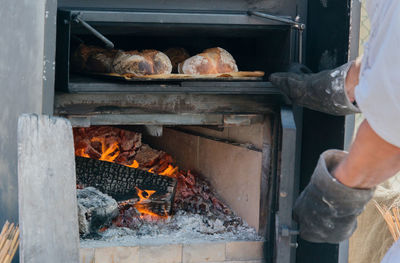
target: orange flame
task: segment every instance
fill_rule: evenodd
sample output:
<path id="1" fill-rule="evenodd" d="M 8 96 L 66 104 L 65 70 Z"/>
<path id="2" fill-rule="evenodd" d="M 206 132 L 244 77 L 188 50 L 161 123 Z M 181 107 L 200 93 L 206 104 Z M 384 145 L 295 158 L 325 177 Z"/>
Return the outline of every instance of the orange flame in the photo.
<path id="1" fill-rule="evenodd" d="M 139 164 L 135 159 L 131 165 L 126 165 L 127 167 L 134 168 L 138 168 L 139 166 Z"/>
<path id="2" fill-rule="evenodd" d="M 119 149 L 118 142 L 113 142 L 108 148 L 106 147 L 105 138 L 101 137 L 94 137 L 90 140 L 93 142 L 100 142 L 102 147 L 102 153 L 100 158 L 98 159 L 104 161 L 112 162 L 118 157 L 120 153 Z"/>
<path id="3" fill-rule="evenodd" d="M 143 219 L 148 219 L 146 218 L 150 217 L 150 219 L 167 219 L 168 217 L 168 213 L 164 210 L 164 215 L 160 215 L 153 212 L 147 209 L 144 204 L 148 202 L 149 198 L 157 191 L 151 190 L 142 190 L 137 187 L 136 188 L 138 197 L 139 195 L 140 200 L 134 205 L 135 207 L 141 215 L 140 217 Z M 143 194 L 146 193 L 146 195 Z"/>
<path id="4" fill-rule="evenodd" d="M 145 203 L 145 201 L 149 199 L 156 191 L 152 190 L 142 190 L 137 187 L 135 187 L 137 191 L 137 193 L 140 199 L 138 203 Z M 143 193 L 146 193 L 146 196 L 143 195 Z"/>
<path id="5" fill-rule="evenodd" d="M 84 148 L 80 148 L 82 149 L 78 149 L 75 151 L 75 155 L 78 156 L 89 158 L 91 157 L 86 153 Z"/>
<path id="6" fill-rule="evenodd" d="M 176 172 L 177 172 L 179 168 L 177 167 L 173 167 L 172 165 L 168 165 L 168 167 L 162 172 L 158 174 L 161 175 L 162 175 L 170 177 L 176 177 L 174 176 Z"/>

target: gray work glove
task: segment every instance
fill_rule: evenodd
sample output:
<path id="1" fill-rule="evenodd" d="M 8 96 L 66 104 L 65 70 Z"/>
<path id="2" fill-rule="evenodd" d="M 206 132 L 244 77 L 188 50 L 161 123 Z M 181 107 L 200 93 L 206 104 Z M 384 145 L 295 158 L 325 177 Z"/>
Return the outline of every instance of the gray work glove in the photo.
<path id="1" fill-rule="evenodd" d="M 291 99 L 293 103 L 307 108 L 323 112 L 334 115 L 343 115 L 352 114 L 360 112 L 358 108 L 350 102 L 347 96 L 344 85 L 347 73 L 353 62 L 350 62 L 332 70 L 327 70 L 313 74 L 304 66 L 298 64 L 292 65 L 288 72 L 271 73 L 270 80 L 275 86 L 279 88 Z"/>
<path id="2" fill-rule="evenodd" d="M 318 243 L 338 243 L 349 238 L 355 230 L 357 226 L 357 216 L 363 211 L 366 204 L 373 196 L 375 188 L 371 189 L 357 189 L 348 187 L 342 184 L 330 174 L 342 160 L 346 157 L 347 153 L 339 150 L 328 150 L 321 154 L 320 158 L 309 183 L 296 201 L 294 208 L 294 219 L 299 223 L 300 237 L 305 240 Z"/>

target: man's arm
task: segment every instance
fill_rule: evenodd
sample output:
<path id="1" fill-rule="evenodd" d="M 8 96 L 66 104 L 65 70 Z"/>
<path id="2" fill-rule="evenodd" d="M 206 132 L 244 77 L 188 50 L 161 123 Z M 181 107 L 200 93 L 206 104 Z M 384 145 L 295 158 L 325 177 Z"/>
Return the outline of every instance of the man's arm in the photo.
<path id="1" fill-rule="evenodd" d="M 370 126 L 367 120 L 364 120 L 358 131 L 355 139 L 351 147 L 348 155 L 333 172 L 333 176 L 346 186 L 354 188 L 367 189 L 372 188 L 383 182 L 397 173 L 400 169 L 400 149 L 384 140 L 379 136 L 375 132 Z"/>

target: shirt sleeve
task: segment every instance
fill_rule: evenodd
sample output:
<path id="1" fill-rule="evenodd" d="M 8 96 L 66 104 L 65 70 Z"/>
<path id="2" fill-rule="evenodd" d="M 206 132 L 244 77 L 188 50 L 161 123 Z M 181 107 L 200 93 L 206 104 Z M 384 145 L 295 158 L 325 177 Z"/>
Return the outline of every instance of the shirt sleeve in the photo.
<path id="1" fill-rule="evenodd" d="M 359 84 L 355 90 L 355 95 L 357 103 L 373 130 L 382 138 L 395 146 L 400 147 L 400 48 L 400 1 L 396 0 L 392 1 L 381 1 L 382 5 L 374 16 L 375 23 L 371 20 L 371 35 L 366 47 L 362 63 Z"/>

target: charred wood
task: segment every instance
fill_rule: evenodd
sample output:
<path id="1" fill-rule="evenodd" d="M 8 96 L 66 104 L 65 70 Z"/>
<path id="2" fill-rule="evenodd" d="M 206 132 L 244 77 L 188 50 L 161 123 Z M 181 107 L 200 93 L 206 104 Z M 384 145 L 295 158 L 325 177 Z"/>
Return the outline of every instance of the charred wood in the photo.
<path id="1" fill-rule="evenodd" d="M 118 201 L 130 200 L 131 203 L 141 201 L 142 206 L 157 214 L 164 215 L 171 212 L 171 204 L 174 198 L 176 183 L 176 179 L 147 172 L 143 170 L 128 167 L 114 163 L 81 157 L 76 157 L 76 169 L 77 183 L 86 187 L 91 186 L 97 188 L 102 192 L 111 196 Z M 140 200 L 138 190 L 147 191 L 141 195 L 147 200 Z M 147 194 L 150 190 L 152 194 Z"/>

